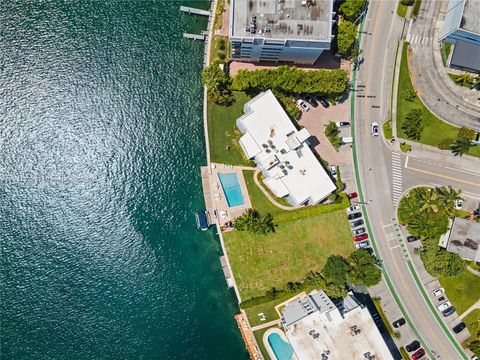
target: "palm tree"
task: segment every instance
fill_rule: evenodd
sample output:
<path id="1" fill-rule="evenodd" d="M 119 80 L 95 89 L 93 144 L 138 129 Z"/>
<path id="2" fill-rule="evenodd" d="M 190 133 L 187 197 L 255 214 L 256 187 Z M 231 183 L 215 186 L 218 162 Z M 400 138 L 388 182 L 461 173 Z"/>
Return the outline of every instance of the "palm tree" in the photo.
<path id="1" fill-rule="evenodd" d="M 472 85 L 474 81 L 472 75 L 467 72 L 463 72 L 462 74 L 456 76 L 454 82 L 459 85 L 468 87 Z"/>
<path id="2" fill-rule="evenodd" d="M 471 140 L 463 137 L 461 137 L 457 139 L 450 145 L 450 149 L 455 156 L 460 156 L 467 152 L 468 152 L 471 146 Z"/>
<path id="3" fill-rule="evenodd" d="M 442 206 L 442 202 L 437 193 L 434 189 L 428 188 L 422 188 L 418 193 L 421 206 L 419 210 L 421 212 L 428 212 L 433 211 L 431 212 L 437 213 Z"/>

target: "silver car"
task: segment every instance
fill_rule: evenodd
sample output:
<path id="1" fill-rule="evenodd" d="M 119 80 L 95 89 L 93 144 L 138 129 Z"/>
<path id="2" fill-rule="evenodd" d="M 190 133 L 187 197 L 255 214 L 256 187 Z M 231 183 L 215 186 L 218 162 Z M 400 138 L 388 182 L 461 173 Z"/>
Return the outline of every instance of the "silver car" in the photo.
<path id="1" fill-rule="evenodd" d="M 367 232 L 366 231 L 366 230 L 363 226 L 362 228 L 356 229 L 352 231 L 352 233 L 354 236 L 361 235 Z"/>

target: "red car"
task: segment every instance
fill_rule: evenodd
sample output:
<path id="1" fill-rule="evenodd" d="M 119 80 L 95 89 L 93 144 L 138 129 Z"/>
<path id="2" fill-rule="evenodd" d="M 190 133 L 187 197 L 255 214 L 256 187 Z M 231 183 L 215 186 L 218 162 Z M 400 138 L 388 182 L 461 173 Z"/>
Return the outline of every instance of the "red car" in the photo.
<path id="1" fill-rule="evenodd" d="M 356 192 L 352 192 L 352 193 L 347 194 L 348 199 L 353 199 L 358 197 L 358 194 Z"/>
<path id="2" fill-rule="evenodd" d="M 353 237 L 354 241 L 357 242 L 362 241 L 368 239 L 368 234 L 365 233 L 365 234 L 358 235 Z"/>
<path id="3" fill-rule="evenodd" d="M 421 348 L 415 352 L 412 357 L 412 360 L 418 360 L 422 358 L 425 354 L 425 350 L 422 348 Z"/>

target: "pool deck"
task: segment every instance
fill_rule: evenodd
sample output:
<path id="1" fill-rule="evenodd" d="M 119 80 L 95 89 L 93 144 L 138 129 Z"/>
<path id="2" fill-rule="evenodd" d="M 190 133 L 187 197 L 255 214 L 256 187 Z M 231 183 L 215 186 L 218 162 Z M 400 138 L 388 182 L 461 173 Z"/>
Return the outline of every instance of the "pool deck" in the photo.
<path id="1" fill-rule="evenodd" d="M 238 288 L 235 281 L 224 242 L 222 231 L 226 224 L 242 214 L 247 209 L 252 207 L 243 174 L 243 170 L 251 170 L 255 168 L 212 163 L 207 166 L 201 167 L 201 177 L 205 204 L 209 219 L 216 227 L 218 236 L 219 236 L 223 254 L 222 267 L 228 286 L 234 288 L 238 302 L 239 304 L 242 300 Z M 236 173 L 242 193 L 244 204 L 229 208 L 226 201 L 224 193 L 219 181 L 218 173 Z M 223 231 L 231 231 L 227 229 Z"/>
<path id="2" fill-rule="evenodd" d="M 204 194 L 206 209 L 209 213 L 212 220 L 216 217 L 219 223 L 222 227 L 244 213 L 246 209 L 248 209 L 252 207 L 245 181 L 243 175 L 243 169 L 253 170 L 254 168 L 211 163 L 209 167 L 205 166 L 201 168 L 203 192 Z M 220 173 L 235 173 L 238 179 L 244 200 L 244 204 L 232 207 L 228 206 L 218 175 Z"/>

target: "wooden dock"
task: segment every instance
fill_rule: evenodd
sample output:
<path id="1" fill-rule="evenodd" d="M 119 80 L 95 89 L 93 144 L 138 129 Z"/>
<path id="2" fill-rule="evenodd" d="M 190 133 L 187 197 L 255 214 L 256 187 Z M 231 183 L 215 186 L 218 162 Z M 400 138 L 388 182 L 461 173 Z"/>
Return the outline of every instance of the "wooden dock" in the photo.
<path id="1" fill-rule="evenodd" d="M 180 11 L 185 12 L 189 14 L 192 14 L 204 16 L 211 16 L 211 11 L 194 8 L 185 6 L 180 6 Z"/>
<path id="2" fill-rule="evenodd" d="M 206 40 L 207 35 L 202 32 L 202 34 L 197 34 L 183 33 L 183 37 L 187 39 L 195 40 L 199 40 L 204 41 Z"/>
<path id="3" fill-rule="evenodd" d="M 208 166 L 202 166 L 201 169 L 201 176 L 204 199 L 206 210 L 209 214 L 213 214 L 215 209 L 212 199 L 212 190 L 210 182 L 209 174 L 210 170 Z"/>

